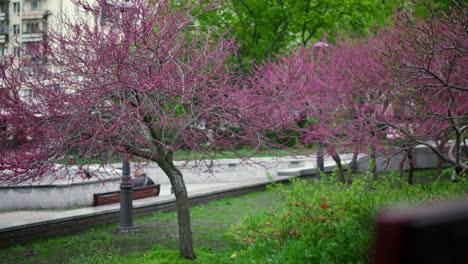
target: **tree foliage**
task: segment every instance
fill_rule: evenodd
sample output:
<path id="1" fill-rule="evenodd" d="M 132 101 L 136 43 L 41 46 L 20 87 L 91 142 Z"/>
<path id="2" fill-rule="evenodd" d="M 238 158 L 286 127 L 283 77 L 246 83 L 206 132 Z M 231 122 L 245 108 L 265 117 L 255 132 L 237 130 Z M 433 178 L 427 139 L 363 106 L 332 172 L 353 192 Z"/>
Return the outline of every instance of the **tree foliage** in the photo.
<path id="1" fill-rule="evenodd" d="M 298 131 L 303 142 L 323 142 L 328 152 L 338 164 L 340 171 L 339 176 L 341 181 L 345 181 L 341 168 L 338 151 L 367 152 L 375 156 L 376 150 L 385 151 L 405 151 L 411 161 L 414 161 L 410 150 L 417 145 L 422 144 L 430 148 L 442 161 L 451 163 L 460 171 L 467 168 L 462 146 L 467 133 L 466 48 L 466 9 L 452 9 L 448 12 L 440 11 L 431 5 L 424 7 L 432 14 L 424 18 L 416 18 L 407 11 L 402 11 L 396 15 L 394 25 L 380 29 L 378 33 L 359 39 L 353 39 L 346 37 L 338 39 L 334 45 L 320 45 L 294 50 L 289 54 L 278 56 L 273 60 L 254 68 L 251 86 L 280 95 L 283 99 L 275 104 L 285 103 L 274 110 L 285 111 L 281 116 L 288 116 L 289 129 Z M 442 153 L 448 139 L 454 139 L 447 157 Z M 298 119 L 302 125 L 296 127 Z"/>
<path id="2" fill-rule="evenodd" d="M 467 103 L 468 95 L 466 63 L 467 59 L 467 30 L 468 23 L 465 3 L 455 1 L 453 5 L 457 8 L 451 8 L 447 11 L 436 9 L 432 5 L 428 5 L 429 15 L 424 19 L 416 19 L 407 12 L 399 13 L 396 17 L 395 28 L 383 39 L 387 46 L 382 49 L 380 61 L 385 65 L 385 69 L 392 80 L 392 89 L 387 91 L 386 98 L 393 109 L 394 115 L 394 120 L 384 122 L 402 137 L 407 139 L 414 144 L 423 144 L 430 148 L 442 159 L 455 165 L 457 170 L 468 169 L 466 162 L 461 158 L 462 149 L 461 145 L 465 138 L 468 129 L 467 118 Z M 445 138 L 455 139 L 447 156 L 443 156 L 440 150 L 430 143 L 431 140 L 439 141 Z"/>
<path id="3" fill-rule="evenodd" d="M 201 19 L 207 23 L 222 29 L 230 36 L 234 37 L 240 45 L 239 52 L 242 58 L 247 61 L 253 59 L 259 61 L 269 58 L 285 49 L 301 46 L 306 46 L 321 39 L 324 35 L 328 35 L 328 40 L 332 41 L 338 33 L 344 32 L 351 35 L 365 35 L 374 24 L 383 25 L 393 15 L 393 9 L 399 6 L 401 1 L 359 0 L 334 1 L 324 0 L 308 0 L 304 1 L 286 0 L 276 0 L 272 1 L 262 0 L 231 0 L 224 3 L 224 8 L 204 14 Z"/>

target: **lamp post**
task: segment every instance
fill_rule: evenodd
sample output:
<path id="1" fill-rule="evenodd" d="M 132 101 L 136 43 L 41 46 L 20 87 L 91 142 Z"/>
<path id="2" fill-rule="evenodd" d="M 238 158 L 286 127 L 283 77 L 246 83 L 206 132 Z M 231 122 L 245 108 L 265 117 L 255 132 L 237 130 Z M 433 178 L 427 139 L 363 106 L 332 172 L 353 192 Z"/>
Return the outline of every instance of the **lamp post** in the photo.
<path id="1" fill-rule="evenodd" d="M 125 155 L 123 160 L 122 169 L 122 176 L 120 186 L 120 224 L 118 230 L 120 232 L 136 232 L 133 221 L 133 214 L 132 193 L 132 189 L 133 185 L 132 181 L 130 177 L 130 165 L 128 160 L 128 156 Z M 113 7 L 119 9 L 121 14 L 121 19 L 125 20 L 124 13 L 133 5 L 129 2 L 120 2 Z M 124 31 L 122 39 L 126 39 Z"/>
<path id="2" fill-rule="evenodd" d="M 324 163 L 323 148 L 323 144 L 320 140 L 320 142 L 318 142 L 317 151 L 316 166 L 319 171 L 320 172 L 324 172 Z M 314 48 L 328 48 L 329 45 L 325 42 L 318 42 L 313 45 Z M 319 115 L 321 115 L 322 111 L 323 110 L 319 109 Z"/>
<path id="3" fill-rule="evenodd" d="M 134 226 L 133 219 L 132 191 L 132 187 L 133 185 L 130 176 L 130 165 L 128 160 L 125 157 L 122 166 L 122 176 L 120 186 L 120 224 L 118 228 L 118 232 L 135 232 L 136 230 Z"/>

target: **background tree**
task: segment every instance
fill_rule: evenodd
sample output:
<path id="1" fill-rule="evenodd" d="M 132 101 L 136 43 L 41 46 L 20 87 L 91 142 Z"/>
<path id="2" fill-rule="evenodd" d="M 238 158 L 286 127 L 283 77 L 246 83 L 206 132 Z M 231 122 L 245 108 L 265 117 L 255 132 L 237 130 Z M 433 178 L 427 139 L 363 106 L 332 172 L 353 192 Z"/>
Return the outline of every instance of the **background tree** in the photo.
<path id="1" fill-rule="evenodd" d="M 337 41 L 335 46 L 329 47 L 325 63 L 321 68 L 321 74 L 324 83 L 320 88 L 322 96 L 319 100 L 326 103 L 327 107 L 322 114 L 321 120 L 328 120 L 317 132 L 323 134 L 329 147 L 329 153 L 339 165 L 340 159 L 337 150 L 350 152 L 354 154 L 353 161 L 357 158 L 358 153 L 370 153 L 374 180 L 378 179 L 375 162 L 376 151 L 383 149 L 386 145 L 384 132 L 378 124 L 378 120 L 387 113 L 387 108 L 382 99 L 382 91 L 386 86 L 386 77 L 381 64 L 372 58 L 373 46 L 379 41 L 378 37 L 370 35 L 364 39 L 354 40 L 348 37 L 341 38 Z M 345 178 L 340 165 L 339 166 L 341 179 L 344 183 Z M 354 165 L 350 164 L 350 172 Z M 352 180 L 348 178 L 348 183 Z"/>
<path id="2" fill-rule="evenodd" d="M 393 88 L 386 93 L 386 97 L 396 116 L 392 121 L 386 120 L 384 124 L 394 129 L 399 136 L 406 139 L 414 145 L 422 144 L 428 147 L 444 161 L 453 164 L 458 172 L 468 169 L 466 162 L 462 157 L 462 143 L 465 139 L 467 131 L 467 103 L 468 95 L 466 66 L 467 54 L 467 7 L 465 2 L 453 1 L 453 8 L 439 10 L 433 5 L 426 5 L 429 15 L 422 19 L 415 19 L 410 12 L 402 12 L 397 15 L 395 25 L 392 31 L 387 33 L 386 45 L 378 55 L 386 67 L 389 75 L 392 79 Z M 447 156 L 443 155 L 442 150 L 448 137 L 454 139 Z"/>
<path id="3" fill-rule="evenodd" d="M 283 116 L 289 116 L 284 127 L 297 132 L 296 136 L 304 143 L 323 143 L 327 152 L 337 163 L 339 180 L 343 182 L 351 181 L 350 177 L 346 180 L 339 152 L 354 152 L 354 159 L 360 153 L 369 153 L 375 156 L 376 151 L 384 148 L 385 134 L 378 121 L 386 112 L 388 107 L 383 107 L 382 94 L 387 85 L 383 65 L 373 58 L 373 46 L 378 40 L 377 36 L 364 40 L 356 41 L 349 38 L 341 38 L 336 45 L 330 45 L 327 49 L 303 48 L 291 52 L 291 54 L 277 56 L 275 61 L 265 62 L 261 65 L 254 68 L 250 86 L 272 93 L 281 94 L 281 100 L 269 101 L 277 107 L 273 111 L 284 111 Z"/>
<path id="4" fill-rule="evenodd" d="M 464 68 L 465 55 L 466 16 L 461 16 L 460 10 L 449 13 L 441 13 L 427 6 L 426 10 L 430 11 L 433 15 L 422 20 L 416 20 L 405 11 L 398 15 L 394 26 L 382 29 L 377 33 L 355 41 L 348 37 L 338 39 L 335 44 L 328 47 L 325 54 L 310 47 L 294 50 L 289 54 L 278 56 L 274 60 L 264 63 L 253 70 L 250 86 L 281 95 L 284 100 L 270 102 L 277 105 L 276 111 L 287 111 L 289 125 L 287 129 L 299 131 L 303 142 L 324 142 L 328 152 L 338 164 L 340 181 L 345 181 L 338 152 L 344 150 L 359 153 L 367 152 L 372 155 L 374 179 L 377 179 L 376 160 L 377 151 L 392 151 L 386 154 L 391 156 L 403 151 L 410 162 L 410 169 L 414 167 L 412 148 L 419 144 L 428 145 L 444 161 L 454 164 L 459 171 L 465 166 L 460 155 L 461 149 L 460 145 L 466 132 L 466 78 Z M 442 151 L 450 135 L 456 138 L 448 157 L 443 157 Z M 412 182 L 411 169 L 407 181 Z M 312 117 L 316 121 L 304 122 Z M 297 127 L 298 119 L 302 126 Z"/>
<path id="5" fill-rule="evenodd" d="M 276 0 L 272 1 L 262 0 L 231 0 L 224 3 L 224 8 L 206 13 L 202 17 L 202 21 L 210 25 L 216 26 L 238 41 L 240 58 L 247 62 L 254 59 L 258 62 L 264 59 L 269 58 L 285 49 L 308 45 L 322 39 L 324 35 L 328 35 L 328 41 L 333 42 L 337 32 L 345 32 L 350 35 L 365 35 L 374 24 L 383 25 L 392 16 L 394 8 L 404 5 L 405 1 L 387 1 L 373 0 L 369 1 L 349 0 L 344 1 L 316 0 L 297 1 L 293 0 Z"/>

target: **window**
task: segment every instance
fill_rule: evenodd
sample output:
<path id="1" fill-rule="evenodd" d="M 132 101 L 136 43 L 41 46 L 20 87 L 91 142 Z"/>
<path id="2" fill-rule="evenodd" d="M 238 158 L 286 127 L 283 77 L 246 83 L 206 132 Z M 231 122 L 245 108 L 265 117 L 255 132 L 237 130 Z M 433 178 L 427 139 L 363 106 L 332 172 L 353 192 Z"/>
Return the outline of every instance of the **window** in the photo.
<path id="1" fill-rule="evenodd" d="M 13 51 L 14 56 L 19 57 L 21 55 L 21 51 L 19 47 L 15 47 L 14 46 Z"/>
<path id="2" fill-rule="evenodd" d="M 6 23 L 2 22 L 0 22 L 0 35 L 4 34 L 8 34 L 8 27 Z"/>
<path id="3" fill-rule="evenodd" d="M 35 33 L 40 33 L 40 23 L 38 22 L 28 22 L 25 24 L 23 24 L 24 33 L 28 34 Z"/>
<path id="4" fill-rule="evenodd" d="M 100 21 L 102 26 L 105 26 L 107 23 L 107 11 L 103 10 L 103 12 L 101 14 L 101 21 Z"/>
<path id="5" fill-rule="evenodd" d="M 33 0 L 31 1 L 25 1 L 24 4 L 24 8 L 23 6 L 24 11 L 31 11 L 40 10 L 42 7 L 42 1 L 40 0 Z"/>
<path id="6" fill-rule="evenodd" d="M 20 95 L 24 98 L 25 98 L 29 99 L 33 97 L 33 93 L 32 89 L 28 88 L 22 88 L 20 91 Z"/>
<path id="7" fill-rule="evenodd" d="M 5 44 L 0 44 L 0 56 L 4 56 L 7 55 L 7 48 Z"/>
<path id="8" fill-rule="evenodd" d="M 20 11 L 20 3 L 18 2 L 14 2 L 13 5 L 13 13 L 14 13 L 18 15 L 19 15 Z"/>
<path id="9" fill-rule="evenodd" d="M 37 1 L 31 1 L 31 10 L 37 10 L 41 8 L 41 2 L 36 0 Z"/>
<path id="10" fill-rule="evenodd" d="M 20 34 L 20 25 L 18 24 L 14 24 L 13 27 L 13 34 L 15 35 Z"/>

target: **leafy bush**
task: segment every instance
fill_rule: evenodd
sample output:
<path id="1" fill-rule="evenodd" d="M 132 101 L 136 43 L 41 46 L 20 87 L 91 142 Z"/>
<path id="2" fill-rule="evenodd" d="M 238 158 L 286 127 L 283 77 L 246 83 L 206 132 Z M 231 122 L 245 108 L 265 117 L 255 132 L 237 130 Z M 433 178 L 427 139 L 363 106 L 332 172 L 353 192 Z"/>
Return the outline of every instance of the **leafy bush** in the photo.
<path id="1" fill-rule="evenodd" d="M 280 195 L 281 199 L 274 210 L 266 211 L 261 215 L 246 217 L 242 224 L 232 227 L 232 236 L 236 239 L 245 243 L 246 248 L 231 255 L 236 263 L 368 263 L 374 231 L 374 221 L 379 211 L 383 211 L 402 206 L 416 206 L 439 203 L 445 199 L 463 196 L 464 190 L 468 189 L 468 182 L 465 177 L 461 182 L 455 184 L 450 182 L 437 181 L 426 185 L 408 185 L 404 183 L 397 182 L 395 175 L 389 175 L 380 181 L 374 182 L 363 179 L 355 179 L 352 185 L 331 182 L 331 177 L 318 181 L 293 180 L 292 188 L 284 188 L 280 185 L 275 187 Z"/>

